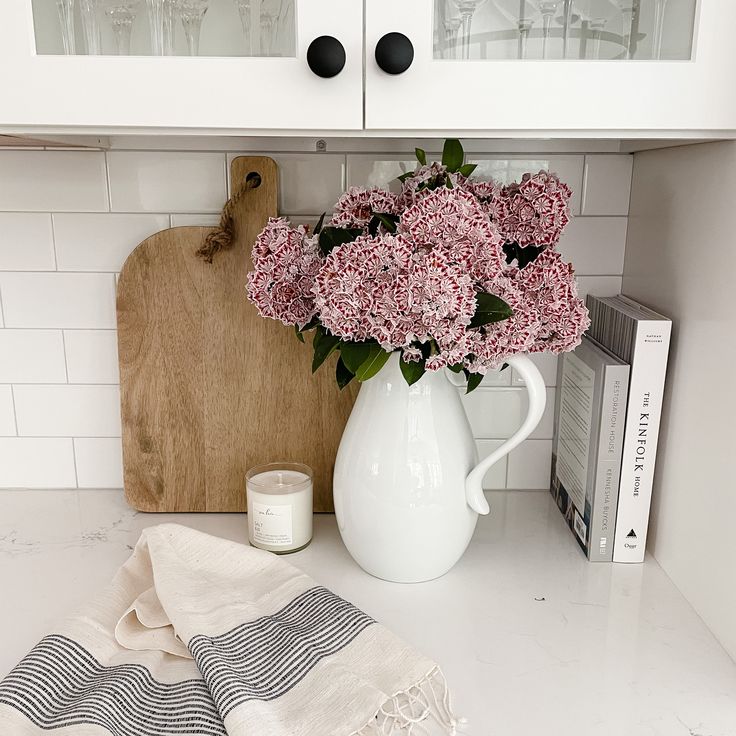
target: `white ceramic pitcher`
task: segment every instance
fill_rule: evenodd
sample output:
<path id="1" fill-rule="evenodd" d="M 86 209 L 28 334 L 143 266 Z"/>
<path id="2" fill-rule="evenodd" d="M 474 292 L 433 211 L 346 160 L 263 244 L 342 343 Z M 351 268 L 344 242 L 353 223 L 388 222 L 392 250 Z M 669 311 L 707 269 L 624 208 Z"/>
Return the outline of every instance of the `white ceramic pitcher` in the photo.
<path id="1" fill-rule="evenodd" d="M 408 387 L 400 371 L 398 353 L 394 353 L 376 376 L 363 384 L 345 429 L 337 455 L 334 476 L 334 502 L 339 529 L 345 545 L 356 562 L 371 575 L 394 582 L 421 582 L 444 575 L 461 558 L 474 532 L 478 514 L 490 513 L 481 482 L 489 468 L 522 442 L 535 429 L 545 409 L 546 393 L 541 373 L 526 355 L 511 356 L 507 361 L 524 379 L 529 395 L 529 411 L 518 432 L 479 464 L 473 435 L 456 386 L 451 382 L 451 372 L 428 372 L 416 383 Z"/>

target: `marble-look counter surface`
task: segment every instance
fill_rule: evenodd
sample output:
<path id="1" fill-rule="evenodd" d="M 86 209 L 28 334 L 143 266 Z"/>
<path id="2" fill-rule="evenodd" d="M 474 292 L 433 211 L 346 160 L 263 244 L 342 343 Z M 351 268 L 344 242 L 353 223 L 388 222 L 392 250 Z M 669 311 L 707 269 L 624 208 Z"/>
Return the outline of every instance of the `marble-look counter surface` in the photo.
<path id="1" fill-rule="evenodd" d="M 439 580 L 418 585 L 398 585 L 374 579 L 357 567 L 341 544 L 333 515 L 316 516 L 314 543 L 288 560 L 360 607 L 440 663 L 453 690 L 456 711 L 469 720 L 462 733 L 475 736 L 736 736 L 736 666 L 653 559 L 641 565 L 588 564 L 546 492 L 500 492 L 490 494 L 491 516 L 482 518 L 467 554 L 454 570 Z M 131 552 L 142 528 L 168 520 L 242 542 L 248 538 L 245 515 L 143 514 L 128 508 L 120 491 L 0 491 L 0 677 L 4 676 L 36 641 L 54 628 L 54 623 L 106 583 Z"/>

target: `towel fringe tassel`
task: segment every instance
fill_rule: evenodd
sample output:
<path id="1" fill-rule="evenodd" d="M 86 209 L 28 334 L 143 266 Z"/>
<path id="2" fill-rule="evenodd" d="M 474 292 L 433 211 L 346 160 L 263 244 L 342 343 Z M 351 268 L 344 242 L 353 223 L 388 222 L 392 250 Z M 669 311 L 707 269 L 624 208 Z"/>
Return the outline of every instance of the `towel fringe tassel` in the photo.
<path id="1" fill-rule="evenodd" d="M 387 699 L 379 709 L 375 716 L 367 725 L 350 735 L 352 736 L 433 736 L 437 731 L 428 730 L 430 725 L 442 727 L 441 733 L 450 736 L 456 736 L 458 724 L 464 719 L 459 719 L 452 713 L 450 695 L 445 678 L 439 667 L 435 667 L 430 673 L 419 682 L 406 690 L 398 693 Z"/>

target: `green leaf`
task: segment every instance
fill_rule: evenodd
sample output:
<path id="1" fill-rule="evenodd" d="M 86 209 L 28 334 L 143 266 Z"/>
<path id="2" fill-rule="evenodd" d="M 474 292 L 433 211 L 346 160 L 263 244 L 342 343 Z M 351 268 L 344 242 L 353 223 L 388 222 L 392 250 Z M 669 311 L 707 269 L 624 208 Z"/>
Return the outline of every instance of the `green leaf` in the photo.
<path id="1" fill-rule="evenodd" d="M 343 342 L 340 348 L 341 358 L 348 369 L 355 375 L 361 366 L 368 358 L 370 354 L 371 347 L 375 346 L 375 343 L 365 342 Z"/>
<path id="2" fill-rule="evenodd" d="M 314 352 L 312 366 L 312 373 L 314 373 L 337 347 L 340 341 L 340 338 L 326 332 L 323 327 L 319 326 L 314 336 L 313 345 Z"/>
<path id="3" fill-rule="evenodd" d="M 447 366 L 449 370 L 457 374 L 461 373 L 464 369 L 462 363 Z"/>
<path id="4" fill-rule="evenodd" d="M 474 171 L 477 167 L 477 164 L 468 163 L 461 166 L 458 170 L 459 173 L 468 178 Z"/>
<path id="5" fill-rule="evenodd" d="M 470 327 L 479 327 L 487 324 L 504 320 L 509 318 L 513 315 L 513 311 L 505 301 L 494 295 L 484 292 L 478 292 L 476 295 L 476 311 L 470 323 Z"/>
<path id="6" fill-rule="evenodd" d="M 463 164 L 464 158 L 464 153 L 462 145 L 458 139 L 447 139 L 444 144 L 442 159 L 442 164 L 451 172 L 457 172 Z"/>
<path id="7" fill-rule="evenodd" d="M 400 370 L 407 384 L 410 386 L 417 382 L 422 377 L 425 372 L 425 361 L 405 362 L 402 355 L 399 361 Z"/>
<path id="8" fill-rule="evenodd" d="M 305 343 L 305 340 L 301 330 L 300 329 L 298 325 L 294 325 L 294 328 L 297 339 L 299 339 L 300 342 Z"/>
<path id="9" fill-rule="evenodd" d="M 398 180 L 402 183 L 404 183 L 408 178 L 412 177 L 414 172 L 405 172 L 397 177 Z"/>
<path id="10" fill-rule="evenodd" d="M 415 154 L 418 161 L 423 166 L 427 164 L 426 152 L 420 148 L 415 148 Z"/>
<path id="11" fill-rule="evenodd" d="M 323 228 L 319 235 L 319 246 L 324 255 L 327 255 L 337 246 L 353 241 L 359 236 L 363 234 L 362 229 L 354 228 L 340 228 L 329 226 Z"/>
<path id="12" fill-rule="evenodd" d="M 389 233 L 395 233 L 397 229 L 397 226 L 401 218 L 397 215 L 386 213 L 374 213 L 374 217 L 380 222 Z"/>
<path id="13" fill-rule="evenodd" d="M 500 371 L 506 370 L 506 369 L 510 367 L 508 363 L 503 363 L 500 369 Z"/>
<path id="14" fill-rule="evenodd" d="M 472 373 L 465 371 L 466 376 L 467 380 L 467 385 L 466 394 L 468 394 L 475 390 L 482 381 L 484 376 L 479 373 Z"/>
<path id="15" fill-rule="evenodd" d="M 338 386 L 342 391 L 354 378 L 354 374 L 348 369 L 343 360 L 342 356 L 337 360 L 336 371 L 336 378 Z"/>
<path id="16" fill-rule="evenodd" d="M 544 246 L 536 246 L 530 245 L 523 248 L 514 242 L 506 242 L 503 247 L 507 263 L 511 264 L 516 259 L 518 268 L 522 269 L 535 260 L 541 252 L 545 249 Z"/>
<path id="17" fill-rule="evenodd" d="M 355 374 L 359 381 L 363 382 L 375 376 L 386 363 L 390 354 L 383 350 L 378 344 L 371 345 L 368 357 L 360 366 Z"/>
<path id="18" fill-rule="evenodd" d="M 315 235 L 319 235 L 323 227 L 324 221 L 326 216 L 326 212 L 323 212 L 314 228 L 314 233 Z"/>

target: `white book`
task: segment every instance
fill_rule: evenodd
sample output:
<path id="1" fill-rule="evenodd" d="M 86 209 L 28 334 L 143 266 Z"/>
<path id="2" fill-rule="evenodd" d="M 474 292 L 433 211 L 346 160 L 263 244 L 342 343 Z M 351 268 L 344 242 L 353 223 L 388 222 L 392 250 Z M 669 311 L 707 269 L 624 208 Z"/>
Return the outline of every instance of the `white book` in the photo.
<path id="1" fill-rule="evenodd" d="M 621 470 L 619 495 L 613 551 L 613 562 L 643 562 L 645 552 L 659 428 L 672 323 L 669 319 L 624 296 L 600 298 L 589 295 L 586 303 L 591 315 L 591 325 L 588 334 L 622 360 L 630 364 L 630 376 Z"/>
<path id="2" fill-rule="evenodd" d="M 581 344 L 572 352 L 564 354 L 559 361 L 556 399 L 551 492 L 559 508 L 589 560 L 596 562 L 610 562 L 612 558 L 629 377 L 629 366 L 589 338 L 584 336 Z"/>

